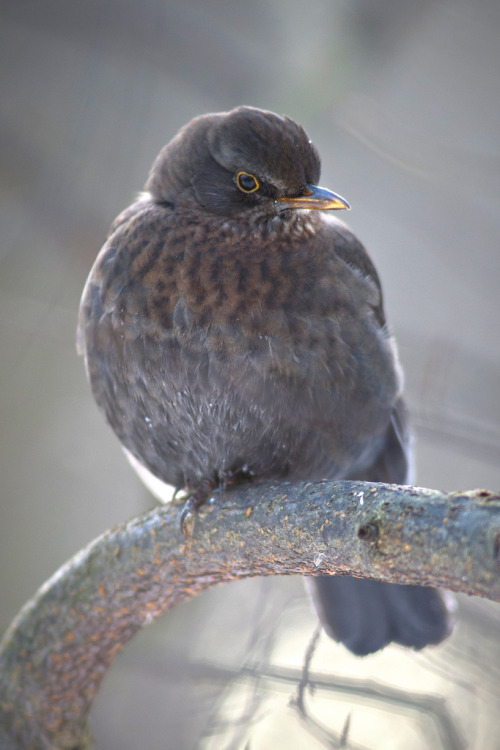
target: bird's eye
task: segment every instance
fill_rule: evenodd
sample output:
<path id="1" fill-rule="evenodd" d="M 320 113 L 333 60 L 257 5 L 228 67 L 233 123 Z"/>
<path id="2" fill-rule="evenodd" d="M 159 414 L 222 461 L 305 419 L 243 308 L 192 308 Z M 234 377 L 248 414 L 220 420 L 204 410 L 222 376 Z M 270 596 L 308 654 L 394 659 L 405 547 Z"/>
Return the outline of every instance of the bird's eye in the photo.
<path id="1" fill-rule="evenodd" d="M 250 193 L 254 192 L 258 190 L 260 186 L 257 178 L 253 175 L 243 171 L 239 171 L 236 177 L 236 181 L 239 189 L 246 193 Z"/>

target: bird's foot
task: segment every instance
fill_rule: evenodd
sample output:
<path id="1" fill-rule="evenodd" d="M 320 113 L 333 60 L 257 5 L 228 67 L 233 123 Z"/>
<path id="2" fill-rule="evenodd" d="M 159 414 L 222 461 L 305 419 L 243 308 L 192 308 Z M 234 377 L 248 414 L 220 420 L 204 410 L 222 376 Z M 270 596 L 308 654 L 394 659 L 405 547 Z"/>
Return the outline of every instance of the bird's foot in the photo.
<path id="1" fill-rule="evenodd" d="M 212 492 L 218 486 L 211 480 L 203 480 L 189 496 L 186 501 L 183 508 L 180 521 L 181 529 L 186 539 L 190 538 L 193 534 L 196 515 L 197 511 L 204 503 Z M 184 492 L 190 492 L 185 487 Z M 175 498 L 178 493 L 177 489 L 174 496 Z"/>

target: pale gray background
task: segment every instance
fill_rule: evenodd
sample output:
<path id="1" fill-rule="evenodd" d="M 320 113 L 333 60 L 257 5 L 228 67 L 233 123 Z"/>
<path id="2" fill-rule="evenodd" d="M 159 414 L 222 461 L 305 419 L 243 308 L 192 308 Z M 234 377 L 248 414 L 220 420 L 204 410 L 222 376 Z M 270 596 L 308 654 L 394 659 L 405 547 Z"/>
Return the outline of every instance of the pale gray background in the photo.
<path id="1" fill-rule="evenodd" d="M 20 606 L 61 563 L 105 529 L 151 506 L 152 501 L 135 478 L 92 401 L 73 341 L 82 284 L 113 218 L 141 188 L 156 152 L 192 115 L 245 103 L 289 114 L 303 124 L 323 155 L 322 183 L 348 198 L 354 208 L 346 218 L 368 247 L 383 279 L 388 314 L 398 337 L 418 439 L 418 484 L 445 489 L 500 487 L 500 257 L 500 4 L 495 0 L 352 1 L 119 0 L 4 0 L 0 10 L 1 101 L 0 390 L 0 631 L 5 628 Z M 97 747 L 105 750 L 143 748 L 246 747 L 324 748 L 287 704 L 295 686 L 240 681 L 230 687 L 199 669 L 209 659 L 236 669 L 246 660 L 299 667 L 315 622 L 299 579 L 279 579 L 223 586 L 171 612 L 124 651 L 101 689 L 92 718 Z M 497 748 L 500 671 L 499 606 L 463 598 L 460 625 L 447 645 L 415 655 L 396 648 L 360 661 L 323 637 L 313 667 L 317 671 L 398 686 L 406 693 L 442 696 L 469 748 Z M 311 697 L 311 712 L 337 734 L 351 711 L 350 748 L 465 747 L 453 736 L 438 739 L 429 711 L 406 711 L 338 693 Z"/>

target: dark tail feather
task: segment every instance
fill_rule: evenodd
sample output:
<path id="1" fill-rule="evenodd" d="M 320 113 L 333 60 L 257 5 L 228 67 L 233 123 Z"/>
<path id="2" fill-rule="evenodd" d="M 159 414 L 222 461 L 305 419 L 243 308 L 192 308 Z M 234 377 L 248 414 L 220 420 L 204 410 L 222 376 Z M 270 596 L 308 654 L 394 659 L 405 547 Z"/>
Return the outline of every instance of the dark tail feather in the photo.
<path id="1" fill-rule="evenodd" d="M 314 602 L 324 628 L 328 635 L 342 643 L 356 655 L 364 655 L 375 652 L 392 642 L 417 649 L 440 642 L 450 634 L 454 624 L 453 599 L 441 590 L 424 587 L 392 584 L 343 576 L 327 576 L 308 579 L 311 587 Z"/>
<path id="2" fill-rule="evenodd" d="M 449 592 L 425 587 L 391 584 L 358 578 L 329 576 L 308 579 L 316 608 L 323 626 L 328 635 L 340 642 L 357 655 L 365 655 L 383 648 L 391 642 L 419 649 L 431 644 L 437 644 L 449 635 L 454 625 L 455 600 Z M 357 472 L 349 478 L 375 482 L 391 482 L 403 484 L 411 480 L 410 460 L 411 456 L 411 438 L 404 404 L 400 399 L 395 406 L 387 432 L 385 444 L 374 463 L 362 472 Z"/>

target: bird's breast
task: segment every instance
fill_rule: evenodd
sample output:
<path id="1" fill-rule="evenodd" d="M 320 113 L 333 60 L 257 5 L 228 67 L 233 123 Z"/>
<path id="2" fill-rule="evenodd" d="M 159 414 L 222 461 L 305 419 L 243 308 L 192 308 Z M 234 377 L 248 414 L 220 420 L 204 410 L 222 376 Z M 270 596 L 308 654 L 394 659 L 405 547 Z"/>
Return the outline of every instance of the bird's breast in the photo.
<path id="1" fill-rule="evenodd" d="M 139 214 L 109 239 L 97 261 L 86 288 L 81 315 L 82 338 L 86 339 L 87 364 L 94 394 L 123 444 L 157 476 L 173 484 L 234 471 L 248 464 L 256 476 L 321 476 L 341 474 L 385 428 L 400 385 L 390 341 L 371 311 L 378 294 L 373 283 L 343 263 L 320 234 L 296 243 L 283 234 L 272 232 L 259 236 L 183 225 L 182 231 L 157 219 L 156 209 L 141 206 Z"/>

